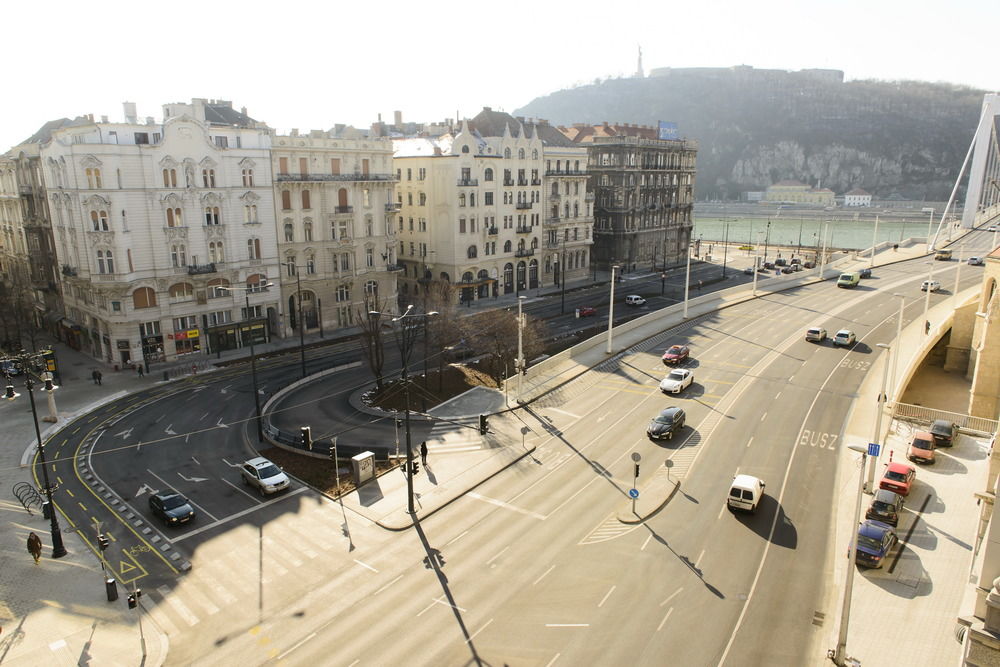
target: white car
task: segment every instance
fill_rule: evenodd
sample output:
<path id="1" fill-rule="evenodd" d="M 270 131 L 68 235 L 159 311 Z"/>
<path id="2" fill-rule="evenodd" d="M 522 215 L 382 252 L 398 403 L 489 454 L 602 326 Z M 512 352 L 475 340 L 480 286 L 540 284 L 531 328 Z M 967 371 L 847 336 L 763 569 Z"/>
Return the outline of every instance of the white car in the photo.
<path id="1" fill-rule="evenodd" d="M 967 261 L 968 265 L 979 266 L 984 265 L 984 261 L 982 257 L 974 256 L 969 257 Z"/>
<path id="2" fill-rule="evenodd" d="M 660 390 L 664 393 L 679 393 L 684 389 L 691 385 L 694 377 L 693 372 L 687 369 L 679 368 L 671 371 L 661 382 L 659 386 Z"/>
<path id="3" fill-rule="evenodd" d="M 289 487 L 290 481 L 284 472 L 274 463 L 263 457 L 256 457 L 245 462 L 241 467 L 241 475 L 245 484 L 255 487 L 263 495 L 276 493 Z"/>
<path id="4" fill-rule="evenodd" d="M 924 280 L 921 285 L 921 291 L 928 291 L 935 292 L 941 289 L 941 283 L 936 280 Z"/>
<path id="5" fill-rule="evenodd" d="M 845 329 L 837 332 L 832 340 L 833 346 L 841 346 L 848 347 L 854 344 L 856 340 L 856 336 L 854 332 L 850 330 Z"/>
<path id="6" fill-rule="evenodd" d="M 998 229 L 999 228 L 995 225 L 990 225 L 987 229 L 986 231 L 991 232 L 996 232 Z"/>
<path id="7" fill-rule="evenodd" d="M 639 306 L 645 305 L 646 299 L 638 295 L 627 295 L 624 302 L 628 305 Z"/>

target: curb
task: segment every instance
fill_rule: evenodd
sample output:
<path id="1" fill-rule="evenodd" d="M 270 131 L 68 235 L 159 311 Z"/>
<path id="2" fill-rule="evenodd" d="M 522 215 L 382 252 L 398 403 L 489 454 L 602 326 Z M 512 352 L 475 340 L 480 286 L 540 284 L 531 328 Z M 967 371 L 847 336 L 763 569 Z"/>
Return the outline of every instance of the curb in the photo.
<path id="1" fill-rule="evenodd" d="M 679 490 L 680 484 L 680 479 L 673 481 L 673 487 L 664 499 L 651 510 L 641 515 L 633 513 L 631 508 L 624 510 L 619 510 L 617 517 L 620 522 L 627 525 L 636 525 L 642 523 L 656 515 L 659 512 L 669 503 Z"/>

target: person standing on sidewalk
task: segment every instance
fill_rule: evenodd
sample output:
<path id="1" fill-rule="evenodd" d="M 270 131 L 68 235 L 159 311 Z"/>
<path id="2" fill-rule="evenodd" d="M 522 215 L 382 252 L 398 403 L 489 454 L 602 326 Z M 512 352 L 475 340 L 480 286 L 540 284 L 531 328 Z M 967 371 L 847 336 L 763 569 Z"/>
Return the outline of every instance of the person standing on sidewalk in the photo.
<path id="1" fill-rule="evenodd" d="M 427 463 L 427 458 L 428 450 L 427 446 L 426 441 L 422 441 L 420 448 L 420 452 L 422 465 L 426 467 Z"/>
<path id="2" fill-rule="evenodd" d="M 140 378 L 144 376 L 144 374 L 143 367 L 141 363 L 137 363 L 136 366 L 137 374 Z"/>
<path id="3" fill-rule="evenodd" d="M 96 382 L 98 385 L 102 385 L 102 373 L 99 369 L 95 371 L 96 375 Z"/>
<path id="4" fill-rule="evenodd" d="M 35 564 L 38 565 L 42 552 L 42 543 L 38 535 L 31 531 L 27 539 L 27 549 L 29 553 L 34 559 Z"/>

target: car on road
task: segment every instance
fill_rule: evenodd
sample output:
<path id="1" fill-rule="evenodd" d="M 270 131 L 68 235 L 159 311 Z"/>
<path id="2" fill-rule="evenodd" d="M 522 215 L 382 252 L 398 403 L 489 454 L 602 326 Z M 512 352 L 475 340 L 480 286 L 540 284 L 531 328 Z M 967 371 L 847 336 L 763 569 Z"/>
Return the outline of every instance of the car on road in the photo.
<path id="1" fill-rule="evenodd" d="M 776 265 L 772 262 L 764 262 L 763 264 L 763 268 L 769 270 L 774 270 Z"/>
<path id="2" fill-rule="evenodd" d="M 856 342 L 856 334 L 850 330 L 844 329 L 837 332 L 832 339 L 833 346 L 839 346 L 850 347 Z"/>
<path id="3" fill-rule="evenodd" d="M 860 278 L 865 279 L 870 279 L 872 276 L 872 272 L 871 268 L 864 268 L 859 271 Z"/>
<path id="4" fill-rule="evenodd" d="M 816 268 L 814 267 L 816 266 L 815 262 L 809 261 L 807 261 L 803 263 L 803 268 L 808 269 Z"/>
<path id="5" fill-rule="evenodd" d="M 765 483 L 760 479 L 751 475 L 739 474 L 733 477 L 727 501 L 727 507 L 732 511 L 740 510 L 754 514 L 764 493 Z"/>
<path id="6" fill-rule="evenodd" d="M 879 484 L 879 488 L 895 492 L 904 497 L 908 496 L 916 476 L 916 472 L 915 468 L 909 465 L 896 462 L 888 463 Z"/>
<path id="7" fill-rule="evenodd" d="M 194 520 L 195 512 L 189 501 L 182 495 L 172 490 L 164 490 L 152 494 L 148 501 L 150 512 L 169 526 L 179 525 Z"/>
<path id="8" fill-rule="evenodd" d="M 921 284 L 920 291 L 928 291 L 935 292 L 941 289 L 941 283 L 936 280 L 924 280 Z"/>
<path id="9" fill-rule="evenodd" d="M 802 271 L 802 267 L 801 263 L 799 263 L 793 260 L 793 262 L 790 266 L 791 269 L 795 272 L 797 272 Z"/>
<path id="10" fill-rule="evenodd" d="M 598 313 L 594 307 L 585 306 L 578 309 L 579 315 L 581 317 L 594 316 Z"/>
<path id="11" fill-rule="evenodd" d="M 672 393 L 677 394 L 692 384 L 694 376 L 693 372 L 687 369 L 673 369 L 659 384 L 659 389 L 664 393 Z"/>
<path id="12" fill-rule="evenodd" d="M 907 453 L 908 460 L 920 463 L 935 463 L 935 443 L 933 435 L 929 432 L 923 431 L 917 431 L 912 438 Z"/>
<path id="13" fill-rule="evenodd" d="M 836 283 L 837 287 L 852 288 L 859 284 L 861 277 L 860 272 L 845 272 L 840 275 Z"/>
<path id="14" fill-rule="evenodd" d="M 805 340 L 811 342 L 823 342 L 827 337 L 827 331 L 821 327 L 811 327 L 807 329 L 805 336 Z"/>
<path id="15" fill-rule="evenodd" d="M 646 303 L 646 299 L 639 295 L 629 295 L 625 297 L 625 304 L 635 306 L 641 306 Z"/>
<path id="16" fill-rule="evenodd" d="M 743 271 L 744 274 L 748 275 L 752 275 L 754 272 L 754 267 L 746 267 Z"/>
<path id="17" fill-rule="evenodd" d="M 688 359 L 690 352 L 689 347 L 685 345 L 673 345 L 666 351 L 662 357 L 662 360 L 665 365 L 676 365 Z"/>
<path id="18" fill-rule="evenodd" d="M 21 368 L 13 361 L 9 360 L 0 361 L 0 375 L 11 376 L 17 376 L 22 372 Z"/>
<path id="19" fill-rule="evenodd" d="M 978 256 L 973 256 L 968 258 L 967 263 L 968 265 L 979 266 L 983 266 L 984 262 L 983 258 Z"/>
<path id="20" fill-rule="evenodd" d="M 895 492 L 877 488 L 864 518 L 882 522 L 895 527 L 898 525 L 899 516 L 902 511 L 904 503 L 904 498 Z"/>
<path id="21" fill-rule="evenodd" d="M 943 447 L 951 447 L 954 443 L 958 428 L 956 424 L 947 420 L 934 420 L 928 432 L 933 436 L 936 446 Z"/>
<path id="22" fill-rule="evenodd" d="M 947 249 L 940 249 L 935 252 L 934 260 L 939 261 L 950 261 L 953 254 L 951 250 Z"/>
<path id="23" fill-rule="evenodd" d="M 792 266 L 791 265 L 787 265 L 782 267 L 781 268 L 781 273 L 786 275 L 789 274 L 793 273 L 796 269 Z"/>
<path id="24" fill-rule="evenodd" d="M 241 473 L 244 483 L 256 488 L 263 495 L 273 494 L 288 488 L 290 484 L 290 480 L 280 467 L 264 457 L 256 457 L 245 462 L 241 468 Z"/>
<path id="25" fill-rule="evenodd" d="M 986 231 L 991 232 L 996 232 L 999 228 L 995 225 L 989 225 L 991 226 L 987 227 Z"/>
<path id="26" fill-rule="evenodd" d="M 774 265 L 777 267 L 783 267 L 787 265 L 787 261 L 783 258 L 778 258 L 774 261 Z"/>
<path id="27" fill-rule="evenodd" d="M 684 410 L 678 407 L 668 407 L 657 415 L 649 424 L 647 428 L 647 436 L 654 440 L 665 439 L 671 439 L 676 432 L 683 428 L 686 416 Z"/>
<path id="28" fill-rule="evenodd" d="M 873 568 L 881 568 L 892 549 L 898 541 L 897 536 L 890 525 L 877 521 L 867 520 L 858 527 L 856 560 L 858 565 Z"/>

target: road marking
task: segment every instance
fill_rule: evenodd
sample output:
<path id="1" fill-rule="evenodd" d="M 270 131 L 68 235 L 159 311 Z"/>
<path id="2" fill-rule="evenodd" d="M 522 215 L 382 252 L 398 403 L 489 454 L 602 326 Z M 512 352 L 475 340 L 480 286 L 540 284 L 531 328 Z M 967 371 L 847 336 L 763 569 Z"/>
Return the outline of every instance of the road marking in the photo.
<path id="1" fill-rule="evenodd" d="M 306 487 L 300 487 L 265 502 L 258 501 L 258 505 L 248 508 L 237 513 L 198 528 L 183 535 L 172 538 L 171 542 L 178 542 L 220 525 L 241 517 L 275 503 L 280 502 L 291 496 L 297 495 L 306 491 Z M 237 490 L 246 493 L 226 480 L 221 480 Z M 254 496 L 248 496 L 256 500 Z"/>
<path id="2" fill-rule="evenodd" d="M 553 565 L 547 570 L 532 583 L 533 586 L 538 584 L 541 580 L 555 568 L 555 565 Z"/>
<path id="3" fill-rule="evenodd" d="M 705 550 L 702 550 L 695 562 L 694 565 L 695 569 L 698 569 L 699 564 L 701 560 L 705 554 Z"/>
<path id="4" fill-rule="evenodd" d="M 589 627 L 590 624 L 572 624 L 568 623 L 566 624 L 545 624 L 545 627 L 551 627 L 555 628 L 560 627 Z"/>
<path id="5" fill-rule="evenodd" d="M 71 497 L 75 497 L 71 490 L 67 489 L 64 489 L 65 493 Z"/>
<path id="6" fill-rule="evenodd" d="M 309 635 L 300 641 L 284 652 L 277 656 L 276 660 L 280 661 L 303 645 L 304 644 L 318 635 L 315 631 Z"/>
<path id="7" fill-rule="evenodd" d="M 514 506 L 504 501 L 484 496 L 475 492 L 471 492 L 465 495 L 473 498 L 501 507 L 541 520 L 545 520 L 546 517 L 540 514 Z"/>
<path id="8" fill-rule="evenodd" d="M 404 575 L 398 575 L 397 577 L 377 590 L 373 595 L 377 595 L 401 579 Z"/>
<path id="9" fill-rule="evenodd" d="M 177 598 L 166 585 L 160 586 L 156 589 L 161 595 L 166 603 L 190 626 L 194 626 L 198 623 L 198 619 L 190 610 L 186 605 Z"/>
<path id="10" fill-rule="evenodd" d="M 260 502 L 260 500 L 254 496 L 248 493 L 243 489 L 229 481 L 230 480 L 222 479 L 223 482 L 231 487 L 235 490 L 241 493 L 256 502 Z"/>
<path id="11" fill-rule="evenodd" d="M 610 596 L 617 586 L 613 585 L 605 595 L 597 606 L 600 609 Z"/>
<path id="12" fill-rule="evenodd" d="M 467 530 L 462 533 L 451 540 L 445 543 L 445 546 L 451 545 L 453 543 L 457 541 L 466 535 L 469 531 Z"/>
<path id="13" fill-rule="evenodd" d="M 436 604 L 441 604 L 452 608 L 463 613 L 468 613 L 468 610 L 460 607 L 456 605 L 453 605 L 441 599 L 443 596 L 434 599 L 431 604 L 422 611 L 417 614 L 418 617 L 431 608 Z"/>
<path id="14" fill-rule="evenodd" d="M 83 503 L 78 501 L 78 506 L 86 512 L 88 511 L 86 507 Z"/>
<path id="15" fill-rule="evenodd" d="M 761 423 L 766 418 L 767 414 L 766 410 L 762 415 L 760 419 Z"/>
<path id="16" fill-rule="evenodd" d="M 209 517 L 214 521 L 219 521 L 216 517 L 199 505 L 188 499 L 189 504 L 190 504 Z M 155 493 L 155 490 L 144 484 L 136 494 L 135 498 L 146 492 Z M 167 488 L 171 488 L 171 485 L 147 468 L 147 472 L 163 484 Z"/>
<path id="17" fill-rule="evenodd" d="M 579 415 L 566 411 L 556 408 L 549 408 L 550 411 L 562 414 L 571 417 L 575 419 L 582 419 Z"/>
<path id="18" fill-rule="evenodd" d="M 746 445 L 747 448 L 749 448 L 752 443 L 755 437 L 751 436 Z"/>
<path id="19" fill-rule="evenodd" d="M 546 667 L 551 667 L 561 655 L 561 653 L 557 653 L 552 659 L 549 663 L 547 663 Z"/>
<path id="20" fill-rule="evenodd" d="M 510 545 L 506 547 L 486 562 L 487 565 L 491 565 L 495 559 L 496 560 L 498 558 L 510 548 Z"/>
<path id="21" fill-rule="evenodd" d="M 661 630 L 669 618 L 672 613 L 674 608 L 672 606 L 667 612 L 657 629 L 657 631 Z"/>
<path id="22" fill-rule="evenodd" d="M 644 551 L 646 547 L 652 538 L 652 534 L 649 534 L 640 549 L 640 551 Z"/>
<path id="23" fill-rule="evenodd" d="M 206 412 L 199 418 L 199 422 L 201 420 L 203 420 L 211 413 L 207 412 Z"/>
<path id="24" fill-rule="evenodd" d="M 356 559 L 354 559 L 354 562 L 363 567 L 373 572 L 378 573 L 378 570 L 371 566 Z"/>
<path id="25" fill-rule="evenodd" d="M 661 603 L 659 606 L 662 607 L 669 603 L 670 600 L 683 591 L 683 587 L 679 588 Z"/>
<path id="26" fill-rule="evenodd" d="M 474 633 L 468 637 L 465 641 L 467 644 L 472 641 L 472 639 L 488 626 L 495 619 L 491 619 L 488 621 Z"/>

